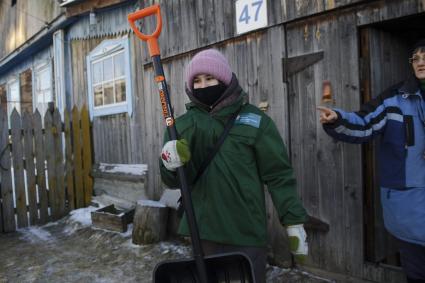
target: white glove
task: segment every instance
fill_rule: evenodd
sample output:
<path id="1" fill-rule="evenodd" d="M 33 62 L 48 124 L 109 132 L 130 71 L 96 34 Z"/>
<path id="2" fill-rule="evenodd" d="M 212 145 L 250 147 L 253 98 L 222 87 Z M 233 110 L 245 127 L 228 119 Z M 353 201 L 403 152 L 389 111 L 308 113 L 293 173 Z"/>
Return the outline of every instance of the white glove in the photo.
<path id="1" fill-rule="evenodd" d="M 171 171 L 175 171 L 179 167 L 183 166 L 187 162 L 190 160 L 190 150 L 187 142 L 184 138 L 180 140 L 175 140 L 169 141 L 163 146 L 161 154 L 161 159 L 164 165 L 167 169 Z"/>
<path id="2" fill-rule="evenodd" d="M 306 240 L 307 236 L 303 226 L 303 224 L 299 224 L 295 225 L 287 226 L 286 230 L 289 238 L 290 248 L 291 253 L 293 254 L 296 261 L 300 263 L 303 263 L 305 259 L 308 254 L 308 244 Z"/>

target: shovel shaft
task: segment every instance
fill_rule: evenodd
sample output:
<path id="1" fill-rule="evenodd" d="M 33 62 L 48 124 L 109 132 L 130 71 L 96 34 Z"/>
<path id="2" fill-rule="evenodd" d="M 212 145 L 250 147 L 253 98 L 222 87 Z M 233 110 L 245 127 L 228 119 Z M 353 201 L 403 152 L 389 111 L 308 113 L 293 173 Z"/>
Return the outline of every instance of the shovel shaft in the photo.
<path id="1" fill-rule="evenodd" d="M 195 215 L 185 172 L 183 165 L 182 167 L 177 168 L 177 174 L 180 182 L 183 205 L 185 210 L 190 231 L 193 249 L 193 254 L 197 267 L 201 282 L 208 282 L 207 272 L 202 250 L 199 233 L 197 226 Z M 178 135 L 174 121 L 174 116 L 170 98 L 161 62 L 160 55 L 156 55 L 152 57 L 155 76 L 155 81 L 157 82 L 158 86 L 163 117 L 166 125 L 170 140 L 174 140 L 178 139 Z"/>
<path id="2" fill-rule="evenodd" d="M 199 267 L 205 271 L 199 273 L 206 273 L 206 270 L 203 260 L 203 254 L 200 242 L 199 232 L 198 230 L 192 202 L 191 199 L 190 192 L 184 168 L 182 167 L 177 168 L 177 173 L 181 186 L 181 190 L 182 198 L 191 235 L 192 240 L 194 257 L 196 258 L 200 258 L 202 262 Z M 170 140 L 174 140 L 179 139 L 174 120 L 174 116 L 168 89 L 162 66 L 160 56 L 157 55 L 152 57 L 153 65 L 154 66 L 155 80 L 158 85 L 163 117 L 166 125 Z"/>
<path id="3" fill-rule="evenodd" d="M 156 4 L 128 15 L 128 20 L 132 29 L 140 39 L 147 42 L 150 56 L 151 56 L 154 68 L 155 80 L 157 82 L 158 86 L 163 117 L 166 125 L 170 140 L 178 140 L 178 134 L 175 126 L 175 122 L 168 89 L 166 82 L 160 57 L 160 51 L 157 39 L 160 34 L 162 26 L 162 20 L 160 12 L 160 6 Z M 208 281 L 207 271 L 205 263 L 195 216 L 189 188 L 184 168 L 182 167 L 177 168 L 177 173 L 181 186 L 181 191 L 183 203 L 191 235 L 193 251 L 193 255 L 196 263 L 199 281 L 203 283 L 207 283 Z M 148 35 L 141 32 L 136 25 L 135 21 L 139 20 L 152 15 L 155 15 L 157 20 L 157 25 L 155 31 L 151 34 Z"/>

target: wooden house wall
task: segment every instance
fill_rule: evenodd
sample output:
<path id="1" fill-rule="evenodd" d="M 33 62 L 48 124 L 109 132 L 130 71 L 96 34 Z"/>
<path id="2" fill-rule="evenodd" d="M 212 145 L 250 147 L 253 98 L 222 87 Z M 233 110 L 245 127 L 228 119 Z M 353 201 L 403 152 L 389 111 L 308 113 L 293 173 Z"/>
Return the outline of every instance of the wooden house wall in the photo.
<path id="1" fill-rule="evenodd" d="M 297 178 L 300 195 L 309 213 L 329 223 L 331 227 L 329 233 L 309 232 L 311 255 L 308 264 L 321 270 L 328 270 L 359 278 L 381 282 L 404 282 L 402 273 L 364 262 L 363 231 L 363 192 L 362 151 L 360 146 L 341 143 L 333 140 L 324 133 L 318 121 L 316 106 L 321 104 L 322 81 L 327 80 L 331 82 L 335 101 L 334 106 L 349 110 L 357 110 L 361 102 L 359 54 L 359 27 L 385 20 L 424 12 L 424 2 L 419 0 L 388 1 L 269 1 L 269 27 L 258 31 L 239 36 L 235 36 L 234 5 L 229 1 L 204 1 L 182 0 L 178 1 L 160 1 L 164 25 L 159 41 L 164 68 L 176 115 L 182 115 L 187 98 L 184 93 L 184 67 L 195 53 L 205 47 L 219 48 L 228 58 L 244 89 L 248 92 L 251 103 L 256 105 L 265 100 L 270 106 L 266 113 L 273 118 L 289 148 Z M 145 43 L 129 33 L 134 112 L 131 118 L 127 114 L 95 118 L 93 125 L 93 135 L 95 162 L 132 163 L 145 163 L 149 165 L 148 195 L 157 200 L 163 191 L 157 166 L 164 128 L 156 85 L 153 81 L 153 72 Z M 71 41 L 72 70 L 74 86 L 73 97 L 77 104 L 85 103 L 87 98 L 85 55 L 100 42 L 101 38 L 75 40 Z M 324 50 L 324 59 L 288 78 L 288 85 L 283 81 L 282 58 L 312 53 Z M 279 229 L 275 224 L 270 229 L 274 242 L 273 247 L 277 246 Z M 149 6 L 153 1 L 140 1 L 142 7 Z M 147 21 L 146 28 L 152 30 L 154 23 Z"/>
<path id="2" fill-rule="evenodd" d="M 361 104 L 359 44 L 360 36 L 358 32 L 359 27 L 394 18 L 416 14 L 425 10 L 419 1 L 378 1 L 368 6 L 360 6 L 297 21 L 287 24 L 287 36 L 288 57 L 324 51 L 324 59 L 288 78 L 289 101 L 291 158 L 296 174 L 300 193 L 309 213 L 329 223 L 331 228 L 329 233 L 310 233 L 310 265 L 335 272 L 378 282 L 404 282 L 404 276 L 401 272 L 381 266 L 365 263 L 363 219 L 363 172 L 362 148 L 358 145 L 352 145 L 334 141 L 325 134 L 318 122 L 318 114 L 314 107 L 322 104 L 322 81 L 329 80 L 332 85 L 334 103 L 326 105 L 353 111 L 357 110 Z M 373 54 L 374 73 L 372 79 L 380 85 L 373 85 L 374 96 L 397 80 L 395 76 L 402 70 L 389 74 L 397 64 L 392 64 L 390 69 L 385 63 L 390 52 L 377 48 L 378 53 Z M 391 38 L 384 40 L 387 47 L 391 45 Z M 401 50 L 396 50 L 397 56 L 401 57 Z M 374 40 L 383 40 L 384 38 L 375 37 Z M 404 79 L 403 75 L 398 80 Z"/>
<path id="3" fill-rule="evenodd" d="M 163 27 L 161 39 L 161 56 L 166 57 L 182 53 L 205 46 L 236 37 L 235 13 L 235 8 L 234 1 L 224 1 L 226 0 L 215 1 L 179 0 L 171 1 L 160 0 L 158 1 L 148 0 L 139 1 L 141 7 L 146 7 L 156 3 L 161 4 L 162 15 L 165 20 Z M 268 28 L 276 25 L 299 18 L 320 13 L 353 4 L 374 1 L 356 0 L 285 0 L 279 1 L 267 1 L 268 9 Z M 145 22 L 147 31 L 153 31 L 155 24 L 153 17 Z M 143 51 L 146 63 L 149 59 L 147 51 Z"/>
<path id="4" fill-rule="evenodd" d="M 61 11 L 57 0 L 39 0 L 17 1 L 15 5 L 11 6 L 11 0 L 5 0 L 0 2 L 0 27 L 2 27 L 2 31 L 0 34 L 0 59 L 6 56 L 43 28 L 48 23 L 60 15 Z"/>
<path id="5" fill-rule="evenodd" d="M 93 133 L 94 161 L 96 163 L 102 162 L 111 163 L 142 163 L 140 155 L 141 147 L 134 148 L 130 145 L 140 143 L 140 139 L 132 140 L 131 133 L 137 136 L 142 131 L 138 126 L 132 127 L 136 123 L 139 110 L 138 106 L 135 106 L 135 113 L 131 118 L 126 114 L 113 115 L 94 118 L 92 128 Z M 76 105 L 77 107 L 88 106 L 88 86 L 86 58 L 87 54 L 103 41 L 112 37 L 98 37 L 85 40 L 74 40 L 70 41 L 70 51 L 72 78 L 72 94 L 71 105 Z M 137 92 L 133 95 L 137 96 Z"/>

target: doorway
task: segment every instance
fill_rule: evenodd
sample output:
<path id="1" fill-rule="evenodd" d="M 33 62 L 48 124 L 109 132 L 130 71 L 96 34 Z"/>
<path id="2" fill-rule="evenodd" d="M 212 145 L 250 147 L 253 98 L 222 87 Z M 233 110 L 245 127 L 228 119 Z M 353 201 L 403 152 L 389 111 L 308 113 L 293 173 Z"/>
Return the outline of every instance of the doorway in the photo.
<path id="1" fill-rule="evenodd" d="M 366 102 L 375 97 L 389 87 L 407 78 L 411 73 L 411 67 L 408 61 L 411 46 L 420 39 L 425 37 L 425 14 L 421 14 L 389 21 L 377 23 L 369 26 L 361 27 L 359 31 L 360 39 L 360 78 L 362 102 Z M 379 139 L 363 146 L 364 194 L 364 236 L 366 261 L 391 266 L 400 266 L 400 262 L 395 239 L 385 230 L 381 208 L 377 156 L 377 147 Z"/>

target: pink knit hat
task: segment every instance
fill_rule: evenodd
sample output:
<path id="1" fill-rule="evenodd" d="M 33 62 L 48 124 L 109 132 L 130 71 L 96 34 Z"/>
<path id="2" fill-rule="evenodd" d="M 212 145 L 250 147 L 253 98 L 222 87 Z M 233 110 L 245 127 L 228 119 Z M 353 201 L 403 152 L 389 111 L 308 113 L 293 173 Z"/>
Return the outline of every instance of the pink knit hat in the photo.
<path id="1" fill-rule="evenodd" d="M 218 50 L 213 49 L 209 49 L 200 52 L 195 55 L 189 63 L 186 69 L 186 83 L 188 88 L 191 89 L 193 88 L 193 81 L 195 76 L 201 74 L 208 74 L 212 76 L 226 85 L 230 84 L 232 77 L 232 71 L 227 60 Z"/>

